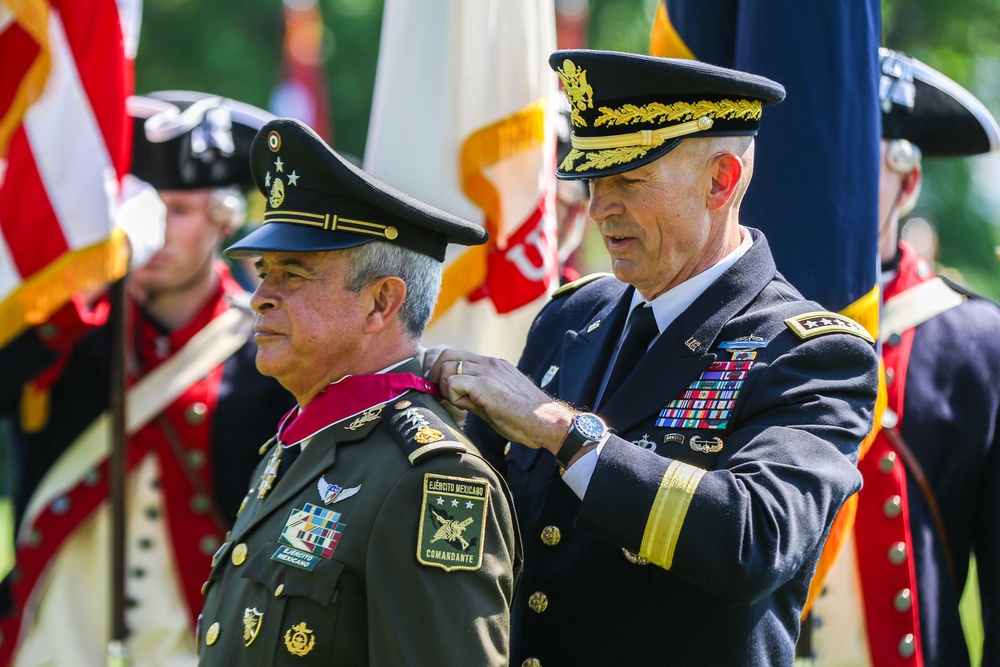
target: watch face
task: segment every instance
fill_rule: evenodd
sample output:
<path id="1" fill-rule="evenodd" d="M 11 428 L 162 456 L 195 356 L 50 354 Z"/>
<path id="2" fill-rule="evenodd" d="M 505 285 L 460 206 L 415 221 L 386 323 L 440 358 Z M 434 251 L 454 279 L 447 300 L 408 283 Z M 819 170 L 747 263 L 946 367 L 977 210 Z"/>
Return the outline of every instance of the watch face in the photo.
<path id="1" fill-rule="evenodd" d="M 589 440 L 599 440 L 604 436 L 605 430 L 605 425 L 596 415 L 587 413 L 577 415 L 574 419 L 574 424 L 577 431 L 582 435 Z"/>

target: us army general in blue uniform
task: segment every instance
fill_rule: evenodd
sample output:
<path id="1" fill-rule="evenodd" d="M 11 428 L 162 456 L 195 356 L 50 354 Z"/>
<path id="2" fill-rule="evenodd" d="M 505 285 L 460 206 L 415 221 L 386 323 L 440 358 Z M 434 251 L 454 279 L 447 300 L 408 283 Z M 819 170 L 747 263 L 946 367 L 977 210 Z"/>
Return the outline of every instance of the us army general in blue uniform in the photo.
<path id="1" fill-rule="evenodd" d="M 479 416 L 466 423 L 468 436 L 484 450 L 502 456 L 526 542 L 525 569 L 513 608 L 512 664 L 533 667 L 592 665 L 791 665 L 803 606 L 826 536 L 840 507 L 862 484 L 856 465 L 859 444 L 871 429 L 878 370 L 871 337 L 860 325 L 804 299 L 778 272 L 763 234 L 738 222 L 738 205 L 747 182 L 761 105 L 779 102 L 784 90 L 767 79 L 697 63 L 607 52 L 565 51 L 551 56 L 574 110 L 573 149 L 559 167 L 560 178 L 591 178 L 591 214 L 605 239 L 616 275 L 572 284 L 558 292 L 533 323 L 518 367 L 460 350 L 442 350 L 429 367 L 447 399 Z M 640 356 L 616 389 L 619 367 L 635 348 Z"/>

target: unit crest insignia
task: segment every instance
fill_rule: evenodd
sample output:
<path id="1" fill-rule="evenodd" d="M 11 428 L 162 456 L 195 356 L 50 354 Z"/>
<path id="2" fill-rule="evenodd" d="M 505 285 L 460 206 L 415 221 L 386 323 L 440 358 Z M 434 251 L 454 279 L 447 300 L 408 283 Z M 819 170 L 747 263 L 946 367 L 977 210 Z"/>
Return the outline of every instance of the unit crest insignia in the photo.
<path id="1" fill-rule="evenodd" d="M 315 642 L 315 638 L 312 630 L 308 628 L 305 621 L 293 626 L 287 630 L 284 636 L 284 642 L 287 649 L 292 655 L 301 656 L 305 656 L 314 648 Z"/>
<path id="2" fill-rule="evenodd" d="M 245 646 L 249 647 L 258 636 L 262 623 L 263 614 L 256 609 L 247 607 L 244 611 L 243 618 L 243 641 Z"/>

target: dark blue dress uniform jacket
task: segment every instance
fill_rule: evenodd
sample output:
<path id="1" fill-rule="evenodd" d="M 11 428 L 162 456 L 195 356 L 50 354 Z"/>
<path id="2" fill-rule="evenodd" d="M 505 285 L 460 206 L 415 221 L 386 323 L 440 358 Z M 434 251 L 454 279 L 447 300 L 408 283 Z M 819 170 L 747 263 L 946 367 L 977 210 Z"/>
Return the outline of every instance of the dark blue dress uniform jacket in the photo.
<path id="1" fill-rule="evenodd" d="M 512 663 L 547 667 L 607 664 L 708 665 L 792 665 L 803 603 L 827 533 L 838 509 L 862 484 L 855 462 L 859 444 L 871 428 L 877 385 L 877 362 L 872 345 L 857 335 L 835 332 L 801 339 L 784 320 L 821 309 L 804 298 L 778 274 L 764 236 L 754 229 L 752 247 L 662 333 L 637 367 L 599 411 L 615 434 L 607 441 L 583 502 L 559 479 L 557 463 L 548 452 L 513 443 L 504 459 L 526 545 L 525 567 L 514 609 Z M 552 300 L 534 321 L 519 367 L 537 383 L 551 375 L 544 390 L 580 409 L 590 409 L 627 315 L 633 289 L 611 277 L 598 279 Z M 723 429 L 696 429 L 656 426 L 659 413 L 717 360 L 728 361 L 731 355 L 719 344 L 749 337 L 762 341 Z M 471 419 L 468 433 L 483 448 L 500 455 L 506 445 L 482 420 Z"/>

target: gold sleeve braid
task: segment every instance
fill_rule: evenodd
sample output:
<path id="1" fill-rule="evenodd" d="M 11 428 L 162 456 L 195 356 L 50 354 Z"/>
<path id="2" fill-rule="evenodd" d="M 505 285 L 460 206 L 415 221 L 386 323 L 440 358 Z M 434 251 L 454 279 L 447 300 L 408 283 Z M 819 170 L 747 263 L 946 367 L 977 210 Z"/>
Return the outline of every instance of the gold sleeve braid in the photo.
<path id="1" fill-rule="evenodd" d="M 661 481 L 648 518 L 641 545 L 639 555 L 666 569 L 670 569 L 679 535 L 692 499 L 697 488 L 706 471 L 697 467 L 674 460 L 670 463 Z"/>

